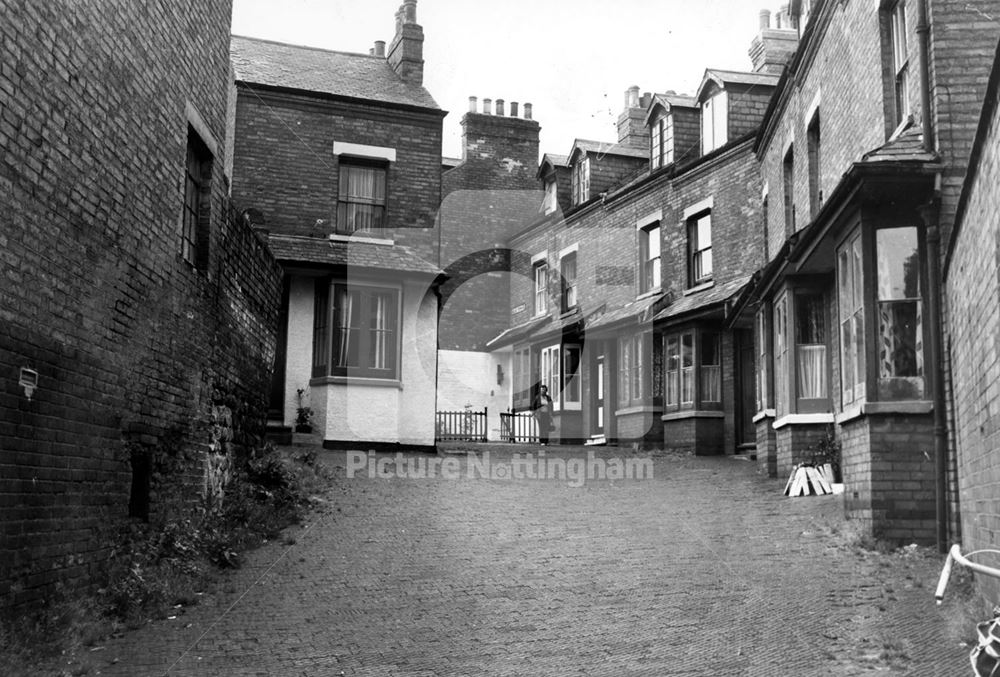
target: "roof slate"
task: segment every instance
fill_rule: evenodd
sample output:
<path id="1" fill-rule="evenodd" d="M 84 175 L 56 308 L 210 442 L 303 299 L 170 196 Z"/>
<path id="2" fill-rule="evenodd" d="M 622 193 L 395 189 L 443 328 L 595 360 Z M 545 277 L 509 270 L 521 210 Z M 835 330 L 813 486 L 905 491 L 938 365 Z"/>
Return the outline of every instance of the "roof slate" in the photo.
<path id="1" fill-rule="evenodd" d="M 440 269 L 421 258 L 409 248 L 401 245 L 377 243 L 359 240 L 333 240 L 271 233 L 268 237 L 268 245 L 277 260 L 290 262 L 399 271 L 432 275 L 442 274 Z"/>
<path id="2" fill-rule="evenodd" d="M 649 152 L 648 148 L 642 148 L 614 143 L 602 142 L 584 139 L 576 139 L 570 153 L 570 158 L 578 149 L 588 153 L 592 152 L 604 155 L 613 155 L 643 158 L 648 157 Z"/>
<path id="3" fill-rule="evenodd" d="M 705 73 L 706 78 L 712 77 L 712 78 L 726 83 L 760 85 L 776 85 L 781 76 L 775 74 L 735 71 L 716 69 L 707 69 Z"/>
<path id="4" fill-rule="evenodd" d="M 923 137 L 922 130 L 916 126 L 912 126 L 882 146 L 864 155 L 863 162 L 905 161 L 929 162 L 937 159 L 935 155 L 926 151 L 923 146 Z"/>
<path id="5" fill-rule="evenodd" d="M 595 330 L 631 320 L 642 321 L 646 315 L 656 302 L 663 298 L 663 293 L 652 295 L 609 310 L 587 322 L 587 330 Z"/>
<path id="6" fill-rule="evenodd" d="M 395 73 L 385 58 L 362 54 L 334 51 L 239 36 L 231 36 L 231 57 L 237 80 L 252 84 L 280 87 L 394 104 L 439 109 L 438 105 L 424 87 L 406 82 Z"/>
<path id="7" fill-rule="evenodd" d="M 718 283 L 712 288 L 682 297 L 665 308 L 653 318 L 657 321 L 677 317 L 726 300 L 735 295 L 750 281 L 751 276 L 745 276 L 723 283 Z"/>

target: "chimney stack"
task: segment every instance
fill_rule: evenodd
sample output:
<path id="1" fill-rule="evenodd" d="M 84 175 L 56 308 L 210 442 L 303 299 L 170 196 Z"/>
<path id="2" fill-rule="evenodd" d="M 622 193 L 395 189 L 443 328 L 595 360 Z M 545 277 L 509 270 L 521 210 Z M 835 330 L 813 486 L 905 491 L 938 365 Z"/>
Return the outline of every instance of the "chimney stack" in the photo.
<path id="1" fill-rule="evenodd" d="M 461 118 L 463 161 L 469 168 L 476 167 L 474 175 L 481 178 L 485 175 L 491 176 L 486 185 L 493 189 L 532 190 L 539 188 L 536 175 L 539 156 L 539 124 L 531 119 L 532 107 L 530 103 L 521 104 L 501 98 L 482 98 L 482 109 L 477 111 L 478 97 L 470 96 L 469 110 Z M 523 118 L 518 116 L 523 107 Z"/>
<path id="2" fill-rule="evenodd" d="M 648 128 L 644 125 L 645 112 L 652 100 L 652 93 L 645 93 L 640 97 L 640 90 L 638 86 L 632 86 L 625 91 L 624 100 L 625 107 L 618 119 L 617 126 L 619 144 L 644 148 L 648 147 L 650 136 Z"/>
<path id="3" fill-rule="evenodd" d="M 754 72 L 780 74 L 797 49 L 798 43 L 798 33 L 791 22 L 788 12 L 788 6 L 784 5 L 774 16 L 775 22 L 775 27 L 771 29 L 771 13 L 767 10 L 761 10 L 759 16 L 760 32 L 754 39 L 748 52 L 752 62 Z"/>
<path id="4" fill-rule="evenodd" d="M 422 28 L 417 22 L 416 5 L 418 0 L 404 0 L 403 4 L 396 13 L 396 34 L 389 47 L 387 59 L 394 71 L 406 82 L 416 85 L 423 85 L 423 48 L 424 36 Z"/>

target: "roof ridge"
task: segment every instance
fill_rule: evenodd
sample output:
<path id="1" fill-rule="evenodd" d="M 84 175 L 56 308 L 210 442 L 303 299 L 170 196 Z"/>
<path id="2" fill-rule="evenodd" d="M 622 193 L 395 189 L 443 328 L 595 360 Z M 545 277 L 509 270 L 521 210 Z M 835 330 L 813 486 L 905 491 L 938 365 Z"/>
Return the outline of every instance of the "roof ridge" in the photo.
<path id="1" fill-rule="evenodd" d="M 270 39 L 235 34 L 231 34 L 231 38 L 236 38 L 295 48 L 328 53 L 362 57 L 369 59 L 386 61 L 385 57 L 381 57 L 374 55 L 361 52 L 353 52 L 299 44 Z"/>

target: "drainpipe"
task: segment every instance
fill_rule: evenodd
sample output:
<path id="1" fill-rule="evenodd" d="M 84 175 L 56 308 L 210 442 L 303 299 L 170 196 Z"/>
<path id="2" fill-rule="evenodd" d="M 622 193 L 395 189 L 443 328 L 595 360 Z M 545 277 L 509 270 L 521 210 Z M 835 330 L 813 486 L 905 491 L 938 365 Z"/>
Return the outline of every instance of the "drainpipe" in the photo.
<path id="1" fill-rule="evenodd" d="M 917 0 L 918 17 L 916 31 L 918 38 L 920 90 L 921 96 L 921 109 L 923 144 L 924 149 L 930 153 L 935 152 L 935 146 L 932 125 L 929 73 L 929 37 L 930 27 L 927 16 L 927 0 Z"/>
<path id="2" fill-rule="evenodd" d="M 947 478 L 947 429 L 945 411 L 946 406 L 944 380 L 943 351 L 943 334 L 941 324 L 941 300 L 943 296 L 940 269 L 939 189 L 936 185 L 934 198 L 918 209 L 926 227 L 928 266 L 928 295 L 927 299 L 928 321 L 931 329 L 930 342 L 930 363 L 933 367 L 932 383 L 933 391 L 933 427 L 935 458 L 937 545 L 942 554 L 948 551 Z M 936 183 L 941 180 L 939 174 Z"/>
<path id="3" fill-rule="evenodd" d="M 939 552 L 946 553 L 948 549 L 947 480 L 947 426 L 945 412 L 946 404 L 944 383 L 943 348 L 943 333 L 941 323 L 941 306 L 944 292 L 941 283 L 940 250 L 940 173 L 936 176 L 934 195 L 929 203 L 920 208 L 920 214 L 927 229 L 926 234 L 928 262 L 928 319 L 931 329 L 930 346 L 930 362 L 933 366 L 933 422 L 935 457 L 937 543 Z M 930 28 L 927 11 L 927 0 L 917 0 L 918 13 L 916 31 L 918 38 L 922 133 L 924 151 L 935 154 L 935 146 L 932 122 L 929 62 L 929 38 Z"/>

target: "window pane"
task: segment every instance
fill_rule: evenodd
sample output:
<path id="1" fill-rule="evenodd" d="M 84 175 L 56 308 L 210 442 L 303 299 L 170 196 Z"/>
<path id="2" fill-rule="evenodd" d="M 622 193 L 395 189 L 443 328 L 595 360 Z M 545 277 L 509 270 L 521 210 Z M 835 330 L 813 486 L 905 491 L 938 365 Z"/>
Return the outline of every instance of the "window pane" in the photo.
<path id="1" fill-rule="evenodd" d="M 679 339 L 675 336 L 667 338 L 666 347 L 666 400 L 667 404 L 674 405 L 678 404 L 679 388 L 678 383 L 680 359 L 679 348 Z"/>
<path id="2" fill-rule="evenodd" d="M 710 214 L 707 214 L 698 220 L 697 227 L 697 248 L 700 250 L 704 250 L 712 246 L 711 227 L 711 219 Z"/>
<path id="3" fill-rule="evenodd" d="M 825 313 L 824 300 L 822 294 L 798 294 L 796 298 L 796 343 L 801 344 L 812 344 L 825 343 L 826 339 L 825 322 Z"/>
<path id="4" fill-rule="evenodd" d="M 562 375 L 564 386 L 563 392 L 565 401 L 576 403 L 580 402 L 580 380 L 577 375 L 580 358 L 580 349 L 575 346 L 564 346 L 563 363 L 563 370 Z"/>
<path id="5" fill-rule="evenodd" d="M 694 385 L 693 381 L 694 373 L 694 356 L 693 352 L 694 346 L 693 335 L 689 333 L 682 335 L 681 341 L 681 403 L 690 403 L 694 401 Z"/>
<path id="6" fill-rule="evenodd" d="M 919 301 L 879 302 L 879 372 L 881 377 L 914 377 L 923 375 L 922 349 L 918 352 L 922 328 L 921 305 Z"/>
<path id="7" fill-rule="evenodd" d="M 701 252 L 700 263 L 700 279 L 707 278 L 711 276 L 713 272 L 713 267 L 712 250 L 708 249 Z"/>
<path id="8" fill-rule="evenodd" d="M 706 332 L 701 334 L 700 341 L 700 381 L 702 401 L 713 402 L 721 402 L 721 360 L 719 340 L 719 334 Z"/>
<path id="9" fill-rule="evenodd" d="M 913 299 L 921 297 L 919 281 L 920 267 L 917 233 L 915 228 L 878 229 L 876 236 L 878 295 L 878 300 Z"/>

